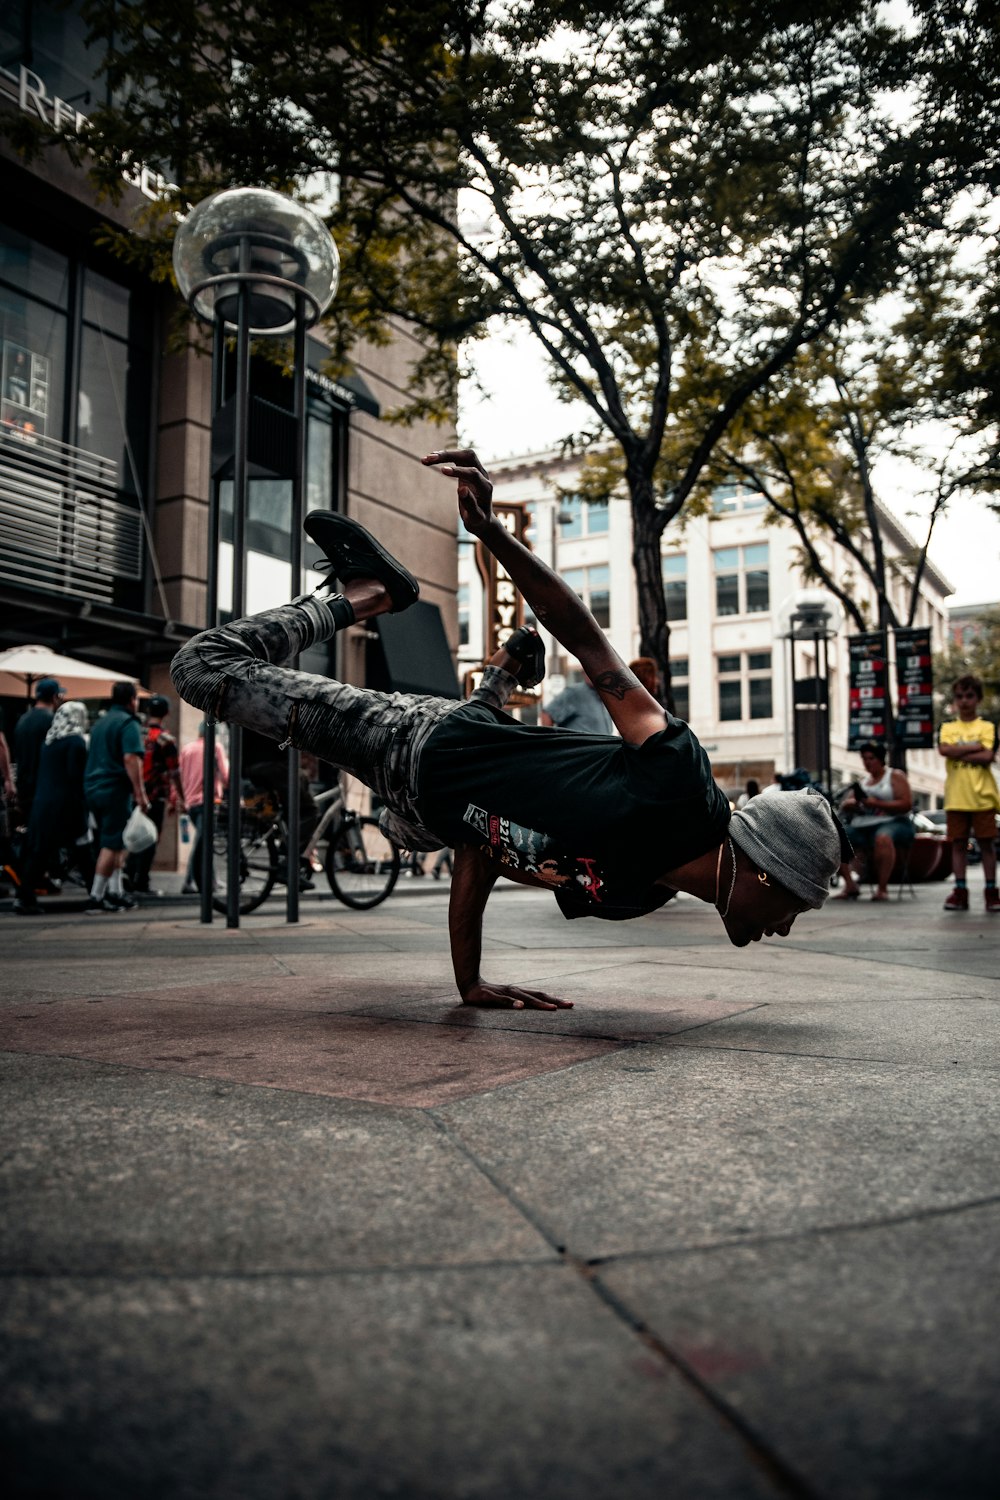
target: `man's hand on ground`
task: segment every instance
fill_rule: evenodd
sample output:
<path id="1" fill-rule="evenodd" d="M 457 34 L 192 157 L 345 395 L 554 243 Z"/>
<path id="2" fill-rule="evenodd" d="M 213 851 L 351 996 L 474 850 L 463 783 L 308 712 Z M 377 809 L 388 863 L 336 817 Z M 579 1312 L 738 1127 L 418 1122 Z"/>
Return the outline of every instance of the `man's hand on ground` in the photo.
<path id="1" fill-rule="evenodd" d="M 463 1003 L 467 1005 L 494 1008 L 522 1008 L 548 1010 L 573 1007 L 573 1002 L 560 999 L 542 992 L 518 986 L 490 984 L 480 981 L 463 992 Z"/>

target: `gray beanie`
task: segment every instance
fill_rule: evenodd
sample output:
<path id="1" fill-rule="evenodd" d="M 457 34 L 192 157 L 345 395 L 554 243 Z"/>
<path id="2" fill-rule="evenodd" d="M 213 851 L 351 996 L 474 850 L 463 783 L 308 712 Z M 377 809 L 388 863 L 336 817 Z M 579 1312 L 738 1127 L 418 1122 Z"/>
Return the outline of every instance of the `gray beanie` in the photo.
<path id="1" fill-rule="evenodd" d="M 773 786 L 750 800 L 744 808 L 733 813 L 728 832 L 734 841 L 757 865 L 810 907 L 820 908 L 830 893 L 830 879 L 843 861 L 851 857 L 850 846 L 825 797 L 813 787 L 788 793 Z"/>

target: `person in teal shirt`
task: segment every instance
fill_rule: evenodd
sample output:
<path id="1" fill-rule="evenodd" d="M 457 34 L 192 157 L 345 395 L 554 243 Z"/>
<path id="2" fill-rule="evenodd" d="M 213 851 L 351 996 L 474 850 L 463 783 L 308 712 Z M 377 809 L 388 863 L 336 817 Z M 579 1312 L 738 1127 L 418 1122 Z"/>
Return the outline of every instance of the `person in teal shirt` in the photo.
<path id="1" fill-rule="evenodd" d="M 134 682 L 117 682 L 113 686 L 111 707 L 97 722 L 92 730 L 84 779 L 84 789 L 89 808 L 97 820 L 99 852 L 87 912 L 112 912 L 134 907 L 137 903 L 123 891 L 122 872 L 126 857 L 123 835 L 134 801 L 145 813 L 149 807 L 142 776 L 144 748 L 142 728 L 136 713 L 137 690 Z"/>

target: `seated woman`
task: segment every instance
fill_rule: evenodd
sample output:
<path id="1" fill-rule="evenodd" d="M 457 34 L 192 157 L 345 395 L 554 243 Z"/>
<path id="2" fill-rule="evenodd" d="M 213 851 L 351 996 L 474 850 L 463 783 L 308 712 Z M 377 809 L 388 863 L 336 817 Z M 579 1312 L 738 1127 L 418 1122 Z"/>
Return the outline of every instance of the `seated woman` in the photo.
<path id="1" fill-rule="evenodd" d="M 849 796 L 841 805 L 841 812 L 849 819 L 848 832 L 856 854 L 855 864 L 867 853 L 876 887 L 871 898 L 875 902 L 889 900 L 887 885 L 895 862 L 896 848 L 913 842 L 915 829 L 911 818 L 912 796 L 907 776 L 901 771 L 885 767 L 887 748 L 874 742 L 868 742 L 861 747 L 860 754 L 865 770 L 865 780 L 855 784 L 860 795 Z M 835 899 L 851 900 L 858 899 L 859 887 L 852 863 L 844 863 L 840 871 L 846 887 Z"/>

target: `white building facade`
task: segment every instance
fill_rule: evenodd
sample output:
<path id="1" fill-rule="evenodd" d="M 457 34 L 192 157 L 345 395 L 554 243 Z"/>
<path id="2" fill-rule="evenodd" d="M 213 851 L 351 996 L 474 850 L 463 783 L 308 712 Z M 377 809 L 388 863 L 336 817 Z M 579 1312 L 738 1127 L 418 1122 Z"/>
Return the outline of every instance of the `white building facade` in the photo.
<path id="1" fill-rule="evenodd" d="M 662 547 L 670 629 L 669 653 L 677 712 L 690 722 L 711 759 L 717 782 L 734 798 L 752 777 L 762 786 L 794 767 L 792 680 L 814 675 L 813 643 L 796 643 L 794 667 L 782 623 L 782 605 L 808 584 L 797 561 L 798 540 L 791 528 L 766 524 L 769 512 L 763 499 L 734 485 L 716 491 L 714 512 L 667 528 Z M 544 451 L 487 463 L 498 502 L 525 504 L 531 517 L 530 544 L 588 603 L 619 654 L 628 662 L 639 654 L 638 610 L 631 556 L 631 514 L 627 497 L 615 497 L 606 505 L 588 505 L 571 497 L 580 459 Z M 854 779 L 861 769 L 857 751 L 848 751 L 848 636 L 856 627 L 843 624 L 828 646 L 832 783 L 835 787 Z M 482 584 L 467 540 L 459 548 L 460 671 L 480 666 L 486 647 Z M 942 649 L 947 633 L 946 597 L 954 590 L 932 563 L 927 564 L 914 625 L 931 628 L 933 650 Z M 907 770 L 918 807 L 939 807 L 943 796 L 943 769 L 935 749 L 907 752 Z M 548 650 L 547 698 L 578 669 L 543 630 Z M 912 539 L 888 512 L 882 512 L 882 536 L 889 560 L 913 549 Z M 839 586 L 852 572 L 842 551 L 832 546 L 821 549 Z M 874 594 L 864 582 L 851 591 L 871 622 L 878 620 Z M 904 586 L 893 584 L 893 605 L 904 618 Z"/>

